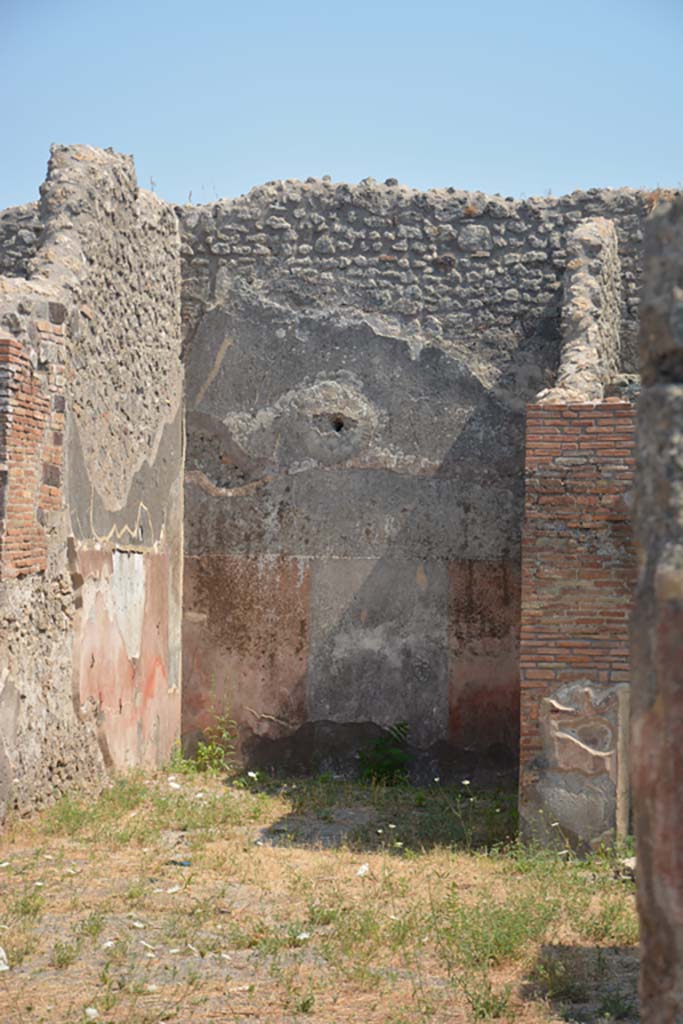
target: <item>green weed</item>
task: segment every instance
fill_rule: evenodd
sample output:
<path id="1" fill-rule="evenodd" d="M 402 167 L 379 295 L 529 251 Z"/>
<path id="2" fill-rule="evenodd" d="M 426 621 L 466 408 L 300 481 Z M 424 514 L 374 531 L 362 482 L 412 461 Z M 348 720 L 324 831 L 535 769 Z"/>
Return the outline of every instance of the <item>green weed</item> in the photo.
<path id="1" fill-rule="evenodd" d="M 79 933 L 84 936 L 88 937 L 94 941 L 100 936 L 104 928 L 105 920 L 103 914 L 98 912 L 93 912 L 88 917 L 81 921 L 78 927 Z"/>
<path id="2" fill-rule="evenodd" d="M 633 1000 L 628 996 L 622 992 L 617 990 L 611 990 L 604 995 L 600 1001 L 598 1008 L 598 1017 L 618 1021 L 626 1019 L 633 1015 L 635 1008 Z"/>
<path id="3" fill-rule="evenodd" d="M 556 956 L 546 955 L 539 961 L 534 970 L 532 980 L 535 987 L 547 998 L 554 1001 L 577 1003 L 584 1002 L 588 999 L 589 993 L 585 977 L 580 974 L 577 967 L 568 963 L 566 959 Z"/>
<path id="4" fill-rule="evenodd" d="M 440 923 L 441 937 L 456 962 L 470 966 L 482 967 L 518 957 L 528 944 L 542 940 L 548 927 L 561 909 L 560 900 L 548 898 L 541 899 L 535 894 L 514 892 L 504 901 L 485 896 L 475 904 L 467 904 L 462 901 L 455 887 L 447 900 L 445 922 Z"/>
<path id="5" fill-rule="evenodd" d="M 195 757 L 186 757 L 183 753 L 180 744 L 176 745 L 172 754 L 169 769 L 174 772 L 187 774 L 204 773 L 215 775 L 227 773 L 234 768 L 237 730 L 236 723 L 227 715 L 216 715 L 213 724 L 204 730 L 204 738 L 198 742 Z"/>
<path id="6" fill-rule="evenodd" d="M 582 936 L 592 941 L 608 944 L 613 946 L 632 945 L 637 944 L 639 935 L 638 920 L 634 908 L 629 897 L 621 894 L 603 899 L 598 910 L 588 915 L 579 925 Z"/>
<path id="7" fill-rule="evenodd" d="M 511 995 L 511 989 L 509 985 L 495 991 L 487 973 L 480 974 L 470 974 L 460 980 L 459 986 L 467 1002 L 472 1020 L 477 1021 L 483 1020 L 498 1019 L 506 1014 L 509 1006 Z"/>
<path id="8" fill-rule="evenodd" d="M 18 917 L 36 921 L 42 914 L 44 906 L 44 897 L 37 887 L 26 887 L 23 894 L 15 899 L 11 905 L 11 911 Z"/>
<path id="9" fill-rule="evenodd" d="M 386 734 L 380 737 L 366 749 L 360 752 L 360 777 L 361 781 L 386 785 L 394 785 L 406 781 L 409 760 L 408 743 L 408 723 L 400 723 L 388 729 Z"/>
<path id="10" fill-rule="evenodd" d="M 73 964 L 78 957 L 80 950 L 80 944 L 57 941 L 54 945 L 51 953 L 49 961 L 52 966 L 58 969 L 64 969 Z"/>

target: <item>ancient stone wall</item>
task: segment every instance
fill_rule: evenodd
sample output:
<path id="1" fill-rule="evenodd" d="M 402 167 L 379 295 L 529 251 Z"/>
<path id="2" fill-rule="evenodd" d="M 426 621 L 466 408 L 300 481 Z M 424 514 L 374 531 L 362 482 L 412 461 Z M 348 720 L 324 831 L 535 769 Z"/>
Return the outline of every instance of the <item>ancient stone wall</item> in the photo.
<path id="1" fill-rule="evenodd" d="M 0 211 L 0 276 L 8 276 L 27 277 L 29 260 L 35 255 L 42 229 L 38 203 L 34 202 Z"/>
<path id="2" fill-rule="evenodd" d="M 641 350 L 643 389 L 638 412 L 636 512 L 635 517 L 639 569 L 632 632 L 633 689 L 632 694 L 632 777 L 637 847 L 638 898 L 641 924 L 641 1018 L 644 1024 L 673 1024 L 683 1018 L 683 302 L 683 198 L 656 210 L 647 226 L 641 333 Z"/>
<path id="3" fill-rule="evenodd" d="M 137 190 L 131 158 L 82 146 L 54 147 L 40 206 L 40 243 L 28 266 L 28 278 L 0 278 L 0 370 L 3 483 L 0 511 L 1 620 L 0 701 L 3 707 L 0 759 L 0 811 L 10 805 L 22 810 L 40 804 L 73 782 L 96 782 L 106 768 L 165 761 L 180 728 L 180 617 L 182 570 L 182 372 L 180 363 L 179 240 L 176 217 L 167 205 Z"/>
<path id="4" fill-rule="evenodd" d="M 541 393 L 544 403 L 565 403 L 573 401 L 598 401 L 602 398 L 605 384 L 614 380 L 623 368 L 622 345 L 622 325 L 620 316 L 621 294 L 621 277 L 617 235 L 613 222 L 603 218 L 591 218 L 580 224 L 569 236 L 567 265 L 564 278 L 561 324 L 562 348 L 556 383 L 547 393 Z"/>
<path id="5" fill-rule="evenodd" d="M 524 833 L 531 838 L 562 844 L 591 845 L 626 833 L 630 821 L 627 752 L 630 671 L 628 627 L 635 568 L 630 519 L 630 496 L 633 484 L 633 407 L 617 397 L 594 403 L 536 404 L 528 408 L 526 455 L 526 491 L 523 541 L 520 658 L 521 687 L 520 814 Z"/>
<path id="6" fill-rule="evenodd" d="M 71 652 L 74 609 L 72 586 L 67 564 L 67 533 L 64 512 L 63 477 L 64 399 L 63 392 L 65 308 L 56 289 L 21 286 L 20 290 L 0 278 L 0 448 L 2 463 L 0 494 L 0 821 L 10 805 L 21 812 L 33 809 L 76 782 L 98 782 L 104 766 L 96 737 L 96 722 L 91 715 L 77 716 L 74 711 Z M 51 348 L 54 358 L 47 362 L 39 357 L 43 344 Z"/>
<path id="7" fill-rule="evenodd" d="M 167 757 L 180 723 L 180 598 L 184 598 L 184 732 L 190 744 L 222 712 L 237 719 L 244 758 L 283 766 L 344 765 L 382 729 L 405 721 L 425 772 L 439 765 L 516 764 L 522 663 L 522 811 L 526 832 L 540 835 L 551 817 L 570 839 L 592 842 L 628 818 L 622 738 L 629 673 L 624 631 L 634 559 L 628 539 L 631 415 L 624 375 L 634 369 L 642 225 L 653 197 L 630 190 L 521 201 L 448 190 L 418 193 L 392 183 L 350 186 L 324 181 L 270 183 L 239 199 L 177 210 L 138 189 L 131 159 L 85 146 L 54 148 L 40 203 L 0 214 L 4 276 L 0 280 L 0 806 L 32 807 L 75 780 L 99 779 L 107 765 L 158 764 Z M 181 266 L 187 417 L 185 582 L 183 586 L 183 373 L 180 360 Z M 678 363 L 667 349 L 650 375 L 676 375 Z M 616 377 L 621 399 L 604 397 Z"/>
<path id="8" fill-rule="evenodd" d="M 407 720 L 415 745 L 434 753 L 516 760 L 519 689 L 518 654 L 525 406 L 541 390 L 555 383 L 563 352 L 562 318 L 563 276 L 569 266 L 571 284 L 599 263 L 596 349 L 603 378 L 633 365 L 641 227 L 650 199 L 635 191 L 577 193 L 560 199 L 511 200 L 452 190 L 417 193 L 393 183 L 351 186 L 313 181 L 270 183 L 236 200 L 180 210 L 183 244 L 183 308 L 187 389 L 186 560 L 184 708 L 186 733 L 196 735 L 215 712 L 227 710 L 238 718 L 245 751 L 254 758 L 311 757 L 318 736 L 359 746 L 368 723 L 384 726 Z M 574 237 L 575 229 L 589 217 L 600 237 Z"/>
<path id="9" fill-rule="evenodd" d="M 222 301 L 227 290 L 238 280 L 255 286 L 259 293 L 287 306 L 309 311 L 344 307 L 367 315 L 386 316 L 416 354 L 429 344 L 468 359 L 479 374 L 488 368 L 495 381 L 520 348 L 527 351 L 541 338 L 556 337 L 557 294 L 568 261 L 577 255 L 568 239 L 578 224 L 588 218 L 608 219 L 616 229 L 621 267 L 621 333 L 625 370 L 636 369 L 638 287 L 643 221 L 653 197 L 635 190 L 592 190 L 558 198 L 515 200 L 452 189 L 419 192 L 394 184 L 380 185 L 369 179 L 357 186 L 310 179 L 306 182 L 275 182 L 254 189 L 246 196 L 201 207 L 185 207 L 180 211 L 183 229 L 183 315 L 189 337 L 206 311 Z M 528 368 L 542 382 L 533 357 Z"/>

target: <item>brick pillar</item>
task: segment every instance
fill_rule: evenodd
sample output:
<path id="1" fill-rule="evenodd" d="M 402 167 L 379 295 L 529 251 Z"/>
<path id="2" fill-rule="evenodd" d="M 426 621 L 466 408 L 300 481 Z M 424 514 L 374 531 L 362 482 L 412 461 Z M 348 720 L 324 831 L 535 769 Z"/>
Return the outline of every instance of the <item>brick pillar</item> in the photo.
<path id="1" fill-rule="evenodd" d="M 628 793 L 626 755 L 629 667 L 628 624 L 634 575 L 634 561 L 629 510 L 625 499 L 632 485 L 633 414 L 631 404 L 613 398 L 598 404 L 530 405 L 527 420 L 525 520 L 523 533 L 520 662 L 521 692 L 520 809 L 523 831 L 529 837 L 587 846 L 628 827 Z"/>
<path id="2" fill-rule="evenodd" d="M 46 515 L 59 510 L 62 504 L 62 450 L 64 423 L 63 372 L 64 327 L 39 319 L 31 324 L 31 333 L 37 341 L 30 349 L 23 343 L 5 332 L 0 334 L 0 578 L 14 577 L 44 571 L 47 563 Z M 64 307 L 51 304 L 60 310 Z"/>

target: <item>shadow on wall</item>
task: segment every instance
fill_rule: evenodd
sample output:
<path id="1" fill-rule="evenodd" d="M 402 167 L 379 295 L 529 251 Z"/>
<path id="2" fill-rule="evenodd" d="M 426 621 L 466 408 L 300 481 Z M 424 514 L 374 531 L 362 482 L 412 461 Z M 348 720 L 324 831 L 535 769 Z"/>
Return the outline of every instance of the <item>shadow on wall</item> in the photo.
<path id="1" fill-rule="evenodd" d="M 296 451 L 289 452 L 285 464 L 249 452 L 225 426 L 236 406 L 258 419 L 253 396 L 224 394 L 225 374 L 234 380 L 251 373 L 253 393 L 270 388 L 257 373 L 253 344 L 244 367 L 238 357 L 192 385 L 192 345 L 205 343 L 200 330 L 188 347 L 188 442 L 184 636 L 183 734 L 189 750 L 215 715 L 227 714 L 238 722 L 241 755 L 248 765 L 349 771 L 355 753 L 393 724 L 408 722 L 411 743 L 426 773 L 487 763 L 510 767 L 517 762 L 519 727 L 518 639 L 520 600 L 520 543 L 523 497 L 525 403 L 539 387 L 537 374 L 524 381 L 524 368 L 535 358 L 542 374 L 555 368 L 559 357 L 558 308 L 554 301 L 502 370 L 496 388 L 486 388 L 464 363 L 429 345 L 413 360 L 407 342 L 377 335 L 355 338 L 373 373 L 363 380 L 363 398 L 378 407 L 380 375 L 390 382 L 384 408 L 409 426 L 427 387 L 459 408 L 458 434 L 436 466 L 408 473 L 380 463 L 364 439 L 349 453 L 345 434 L 363 426 L 361 414 L 329 405 L 326 457 L 292 469 Z M 315 339 L 329 356 L 322 359 L 326 382 L 342 380 L 349 327 L 344 324 Z M 280 408 L 271 439 L 277 453 L 287 444 L 285 410 Z M 321 428 L 308 408 L 298 408 L 293 431 Z M 445 439 L 455 431 L 441 409 Z M 221 321 L 222 334 L 242 327 Z M 334 444 L 346 451 L 335 464 Z M 267 340 L 271 345 L 276 325 L 270 324 Z"/>

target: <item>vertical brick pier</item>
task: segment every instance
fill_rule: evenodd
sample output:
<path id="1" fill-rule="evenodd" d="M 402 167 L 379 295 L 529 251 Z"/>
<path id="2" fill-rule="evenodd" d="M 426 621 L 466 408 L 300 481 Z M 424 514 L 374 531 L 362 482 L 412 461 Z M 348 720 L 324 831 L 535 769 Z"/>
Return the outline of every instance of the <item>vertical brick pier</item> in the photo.
<path id="1" fill-rule="evenodd" d="M 594 842 L 628 825 L 628 788 L 625 744 L 628 714 L 629 624 L 635 573 L 629 502 L 633 473 L 634 414 L 630 403 L 611 398 L 596 404 L 530 405 L 527 418 L 525 516 L 523 533 L 520 665 L 521 691 L 520 809 L 525 835 L 548 839 L 550 826 L 559 824 L 563 839 Z M 588 807 L 586 790 L 597 786 L 602 787 L 593 807 Z"/>
<path id="2" fill-rule="evenodd" d="M 47 561 L 47 547 L 45 531 L 46 514 L 58 511 L 62 505 L 62 458 L 64 423 L 63 369 L 64 325 L 36 319 L 30 326 L 34 338 L 36 367 L 25 345 L 10 335 L 0 332 L 0 456 L 2 460 L 0 483 L 0 579 L 44 572 Z M 63 306 L 52 303 L 56 310 L 55 319 L 63 319 Z"/>

